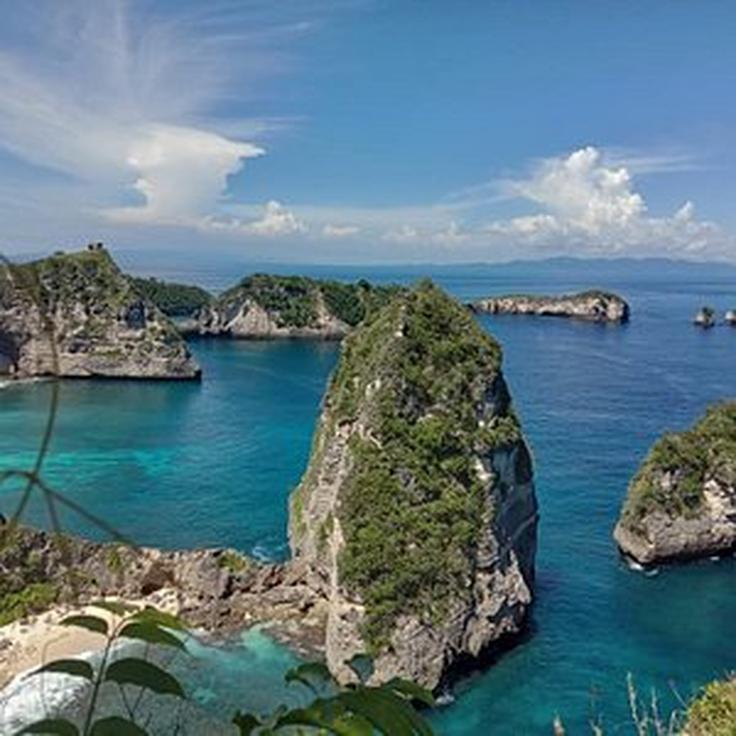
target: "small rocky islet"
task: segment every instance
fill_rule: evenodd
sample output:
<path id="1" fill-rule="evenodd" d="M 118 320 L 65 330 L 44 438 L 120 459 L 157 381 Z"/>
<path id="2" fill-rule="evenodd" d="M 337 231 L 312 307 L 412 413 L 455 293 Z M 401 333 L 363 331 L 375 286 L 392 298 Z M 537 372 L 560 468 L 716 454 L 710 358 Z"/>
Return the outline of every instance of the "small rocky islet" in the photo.
<path id="1" fill-rule="evenodd" d="M 516 294 L 490 297 L 476 301 L 469 305 L 474 312 L 481 313 L 562 317 L 602 323 L 626 323 L 630 316 L 630 308 L 627 302 L 620 296 L 611 292 L 596 290 L 589 290 L 578 293 L 552 296 Z"/>
<path id="2" fill-rule="evenodd" d="M 736 400 L 710 407 L 702 418 L 690 429 L 683 432 L 666 434 L 655 443 L 630 484 L 621 515 L 614 532 L 615 539 L 624 554 L 644 565 L 725 554 L 736 550 Z"/>

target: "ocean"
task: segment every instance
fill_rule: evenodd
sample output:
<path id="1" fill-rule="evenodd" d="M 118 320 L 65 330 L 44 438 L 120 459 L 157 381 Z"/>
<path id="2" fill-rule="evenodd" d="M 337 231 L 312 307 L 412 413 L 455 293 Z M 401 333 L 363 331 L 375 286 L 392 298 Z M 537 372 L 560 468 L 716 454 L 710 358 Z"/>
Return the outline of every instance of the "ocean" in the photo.
<path id="1" fill-rule="evenodd" d="M 597 325 L 552 318 L 478 317 L 503 346 L 505 375 L 533 453 L 541 515 L 535 598 L 527 637 L 485 669 L 471 674 L 455 686 L 455 702 L 431 715 L 437 733 L 460 736 L 550 734 L 552 719 L 559 714 L 572 734 L 588 734 L 590 721 L 601 722 L 609 733 L 627 733 L 627 676 L 630 672 L 645 700 L 655 688 L 663 710 L 690 696 L 703 683 L 736 668 L 736 559 L 711 560 L 642 573 L 630 570 L 619 558 L 611 535 L 628 482 L 653 441 L 663 432 L 688 427 L 712 401 L 736 397 L 736 329 L 722 326 L 704 332 L 690 324 L 695 311 L 706 302 L 721 312 L 736 306 L 736 268 L 657 262 L 560 260 L 503 266 L 383 267 L 258 267 L 262 270 L 406 283 L 428 274 L 461 300 L 508 292 L 557 293 L 593 287 L 612 288 L 630 301 L 633 316 L 628 326 Z M 173 547 L 228 545 L 263 559 L 283 559 L 289 554 L 286 540 L 287 498 L 304 469 L 325 383 L 338 358 L 339 346 L 329 343 L 196 340 L 190 344 L 204 371 L 203 383 L 62 382 L 61 409 L 46 468 L 50 482 L 140 544 Z M 258 708 L 270 705 L 258 680 L 267 671 L 270 683 L 290 659 L 288 653 L 259 639 L 257 656 L 245 639 L 223 649 L 202 648 L 189 675 L 200 705 L 213 716 L 238 703 L 247 708 L 257 692 Z M 0 468 L 29 466 L 47 413 L 49 385 L 6 385 L 0 392 Z M 218 263 L 206 272 L 161 261 L 156 274 L 222 288 L 248 272 L 246 264 Z M 82 520 L 66 514 L 65 528 L 100 539 L 105 536 Z M 0 486 L 0 511 L 8 514 L 17 500 L 18 488 Z M 47 526 L 44 507 L 35 500 L 28 510 L 27 521 Z M 286 697 L 274 686 L 273 699 Z"/>

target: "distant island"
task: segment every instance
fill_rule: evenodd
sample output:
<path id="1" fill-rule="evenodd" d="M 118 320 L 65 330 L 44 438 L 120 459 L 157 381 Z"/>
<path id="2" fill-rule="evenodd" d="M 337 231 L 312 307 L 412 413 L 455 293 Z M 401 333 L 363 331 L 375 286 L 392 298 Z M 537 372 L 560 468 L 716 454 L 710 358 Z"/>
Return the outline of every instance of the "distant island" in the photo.
<path id="1" fill-rule="evenodd" d="M 665 435 L 653 446 L 631 483 L 614 536 L 621 550 L 628 556 L 643 564 L 723 554 L 736 548 L 736 401 L 711 406 L 700 421 L 689 430 Z"/>
<path id="2" fill-rule="evenodd" d="M 195 322 L 187 325 L 187 332 L 203 335 L 218 335 L 244 339 L 300 338 L 339 340 L 402 289 L 396 286 L 374 286 L 364 280 L 351 284 L 330 280 L 322 280 L 299 276 L 280 276 L 265 274 L 254 274 L 243 279 L 235 286 L 226 291 L 210 304 L 201 309 Z"/>
<path id="3" fill-rule="evenodd" d="M 56 375 L 74 377 L 198 379 L 200 370 L 175 327 L 154 303 L 140 293 L 120 270 L 102 244 L 93 244 L 83 250 L 67 254 L 59 252 L 47 258 L 27 263 L 0 265 L 0 372 L 15 378 Z"/>
<path id="4" fill-rule="evenodd" d="M 194 317 L 203 309 L 211 304 L 214 300 L 213 295 L 198 286 L 165 281 L 151 277 L 134 277 L 129 278 L 134 289 L 157 306 L 166 315 L 173 318 L 181 318 Z"/>
<path id="5" fill-rule="evenodd" d="M 478 313 L 545 316 L 564 317 L 596 322 L 604 322 L 623 323 L 628 321 L 630 314 L 630 308 L 627 302 L 617 294 L 598 290 L 590 290 L 578 293 L 552 296 L 516 294 L 485 298 L 471 304 L 469 308 Z"/>

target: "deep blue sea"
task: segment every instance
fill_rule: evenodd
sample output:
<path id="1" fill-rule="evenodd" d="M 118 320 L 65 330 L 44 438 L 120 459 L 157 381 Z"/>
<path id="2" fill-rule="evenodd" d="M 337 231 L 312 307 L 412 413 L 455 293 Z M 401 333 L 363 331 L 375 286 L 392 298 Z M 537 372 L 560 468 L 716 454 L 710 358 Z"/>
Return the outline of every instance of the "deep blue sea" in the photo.
<path id="1" fill-rule="evenodd" d="M 471 736 L 551 733 L 552 718 L 559 713 L 572 735 L 589 733 L 589 719 L 601 720 L 609 733 L 627 733 L 626 675 L 631 672 L 645 697 L 654 687 L 666 708 L 708 680 L 736 668 L 736 559 L 660 569 L 654 576 L 631 571 L 620 561 L 610 535 L 628 482 L 651 443 L 665 430 L 688 427 L 712 401 L 736 396 L 736 330 L 722 326 L 703 332 L 690 324 L 696 308 L 708 302 L 721 311 L 736 306 L 736 269 L 653 262 L 580 263 L 562 260 L 534 265 L 388 268 L 300 268 L 300 273 L 405 282 L 427 273 L 462 300 L 504 292 L 561 292 L 597 286 L 615 289 L 631 301 L 632 319 L 627 326 L 600 326 L 550 318 L 482 317 L 479 322 L 503 344 L 505 373 L 535 457 L 536 483 L 541 510 L 536 596 L 528 638 L 489 667 L 456 685 L 456 702 L 432 716 L 438 733 Z M 299 342 L 256 343 L 204 340 L 191 343 L 205 374 L 202 384 L 64 381 L 61 391 L 62 407 L 46 470 L 54 485 L 140 543 L 170 547 L 229 545 L 266 559 L 286 557 L 286 499 L 304 469 L 325 382 L 339 355 L 337 345 Z M 261 641 L 256 650 L 244 643 L 224 650 L 201 650 L 196 668 L 197 698 L 214 713 L 237 703 L 265 707 L 264 689 L 253 684 L 266 675 L 272 680 L 291 660 L 288 654 Z M 8 386 L 0 392 L 0 469 L 31 463 L 46 414 L 49 385 Z M 163 263 L 158 273 L 221 289 L 248 271 L 227 263 L 206 271 Z M 97 537 L 101 534 L 78 518 L 66 516 L 65 527 Z M 17 498 L 17 489 L 0 488 L 0 511 L 9 512 Z M 44 508 L 32 503 L 27 519 L 45 525 Z"/>

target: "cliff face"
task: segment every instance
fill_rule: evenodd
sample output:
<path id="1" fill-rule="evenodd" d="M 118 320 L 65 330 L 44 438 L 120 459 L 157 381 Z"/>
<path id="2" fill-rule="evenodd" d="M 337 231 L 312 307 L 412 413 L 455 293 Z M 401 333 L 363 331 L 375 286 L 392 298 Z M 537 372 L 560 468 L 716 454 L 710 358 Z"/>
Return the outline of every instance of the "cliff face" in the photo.
<path id="1" fill-rule="evenodd" d="M 474 657 L 505 635 L 519 630 L 532 598 L 537 512 L 530 455 L 523 438 L 501 370 L 501 349 L 475 322 L 469 312 L 427 282 L 410 292 L 398 297 L 346 339 L 338 367 L 328 389 L 307 472 L 291 498 L 290 541 L 296 564 L 305 566 L 310 585 L 328 599 L 326 650 L 328 664 L 335 677 L 345 682 L 355 677 L 345 663 L 357 654 L 367 652 L 374 656 L 376 681 L 400 675 L 435 688 L 453 664 L 466 656 Z"/>
<path id="2" fill-rule="evenodd" d="M 341 339 L 370 312 L 381 306 L 397 291 L 396 287 L 373 287 L 366 282 L 350 284 L 299 277 L 291 277 L 257 274 L 244 279 L 235 287 L 225 292 L 209 307 L 203 309 L 198 320 L 197 331 L 204 335 L 224 335 L 244 339 L 300 338 Z"/>
<path id="3" fill-rule="evenodd" d="M 475 311 L 493 314 L 513 314 L 566 317 L 599 322 L 628 322 L 630 310 L 627 302 L 617 295 L 612 293 L 592 290 L 571 295 L 555 296 L 513 295 L 495 297 L 481 300 L 471 305 Z"/>
<path id="4" fill-rule="evenodd" d="M 719 554 L 736 548 L 736 401 L 711 407 L 700 421 L 689 431 L 666 435 L 655 444 L 630 485 L 621 516 L 614 533 L 616 541 L 624 553 L 644 564 Z"/>
<path id="5" fill-rule="evenodd" d="M 57 373 L 64 377 L 198 378 L 201 373 L 174 326 L 156 307 L 137 292 L 104 249 L 97 248 L 69 254 L 61 254 L 27 264 L 0 266 L 0 352 L 6 372 L 18 377 L 44 376 Z"/>

